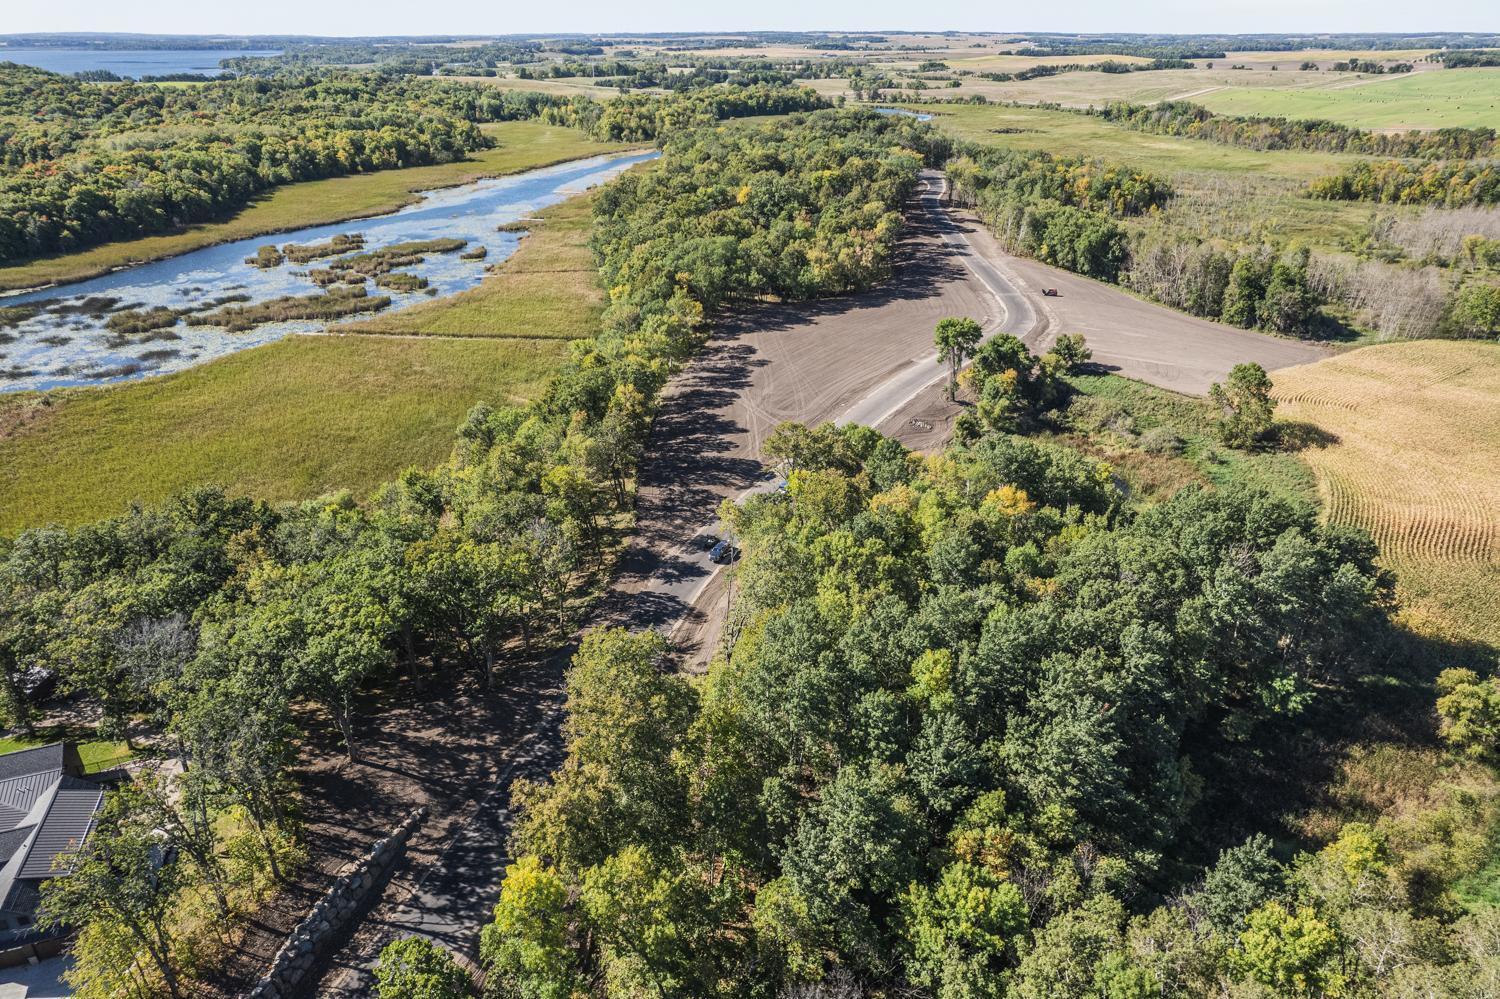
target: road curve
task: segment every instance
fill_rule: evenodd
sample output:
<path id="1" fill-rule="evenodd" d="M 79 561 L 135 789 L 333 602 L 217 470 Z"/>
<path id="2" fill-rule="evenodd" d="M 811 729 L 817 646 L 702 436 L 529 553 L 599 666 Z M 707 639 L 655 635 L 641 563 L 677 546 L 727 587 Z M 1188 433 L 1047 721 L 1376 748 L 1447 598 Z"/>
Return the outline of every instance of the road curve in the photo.
<path id="1" fill-rule="evenodd" d="M 987 337 L 1010 332 L 1038 351 L 1058 332 L 1085 331 L 1097 359 L 1120 373 L 1169 387 L 1196 386 L 1209 373 L 1218 378 L 1239 360 L 1260 360 L 1269 368 L 1321 356 L 1322 350 L 1194 319 L 1133 298 L 1114 288 L 1003 253 L 981 225 L 942 206 L 942 175 L 926 171 L 890 283 L 866 293 L 810 303 L 753 305 L 719 321 L 708 344 L 665 389 L 639 476 L 636 527 L 613 586 L 594 616 L 594 625 L 651 628 L 670 634 L 699 603 L 718 572 L 707 556 L 720 502 L 775 485 L 761 461 L 764 438 L 782 421 L 858 423 L 892 430 L 937 393 L 946 374 L 932 345 L 938 319 L 963 315 L 980 320 Z M 418 877 L 408 897 L 383 906 L 367 940 L 353 942 L 320 986 L 320 995 L 364 995 L 379 942 L 395 936 L 425 936 L 472 957 L 481 925 L 496 899 L 510 822 L 509 777 L 543 777 L 560 760 L 561 671 L 567 652 L 558 656 L 558 683 L 545 699 L 545 720 L 507 754 L 506 771 L 434 867 Z M 1042 287 L 1060 288 L 1061 298 L 1042 298 Z"/>

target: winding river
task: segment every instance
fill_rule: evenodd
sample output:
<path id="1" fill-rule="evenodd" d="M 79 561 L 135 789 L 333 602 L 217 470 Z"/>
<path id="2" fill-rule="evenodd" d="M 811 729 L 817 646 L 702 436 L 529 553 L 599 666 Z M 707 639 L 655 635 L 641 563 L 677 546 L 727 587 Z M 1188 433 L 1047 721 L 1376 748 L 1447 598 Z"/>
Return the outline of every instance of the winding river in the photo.
<path id="1" fill-rule="evenodd" d="M 0 299 L 0 352 L 0 392 L 108 383 L 176 371 L 296 333 L 321 333 L 339 321 L 307 320 L 271 322 L 240 332 L 182 321 L 161 329 L 125 334 L 106 327 L 110 317 L 163 306 L 185 315 L 209 313 L 227 298 L 243 306 L 287 296 L 305 296 L 323 293 L 308 271 L 339 264 L 338 257 L 261 268 L 247 262 L 261 247 L 320 244 L 341 233 L 362 236 L 361 254 L 404 243 L 438 239 L 465 241 L 462 250 L 422 254 L 420 261 L 402 264 L 398 270 L 427 282 L 424 289 L 408 291 L 371 287 L 369 295 L 391 296 L 391 310 L 470 289 L 483 279 L 486 268 L 513 255 L 523 234 L 510 225 L 658 155 L 654 151 L 597 157 L 428 192 L 418 202 L 387 215 L 220 244 L 82 281 Z"/>

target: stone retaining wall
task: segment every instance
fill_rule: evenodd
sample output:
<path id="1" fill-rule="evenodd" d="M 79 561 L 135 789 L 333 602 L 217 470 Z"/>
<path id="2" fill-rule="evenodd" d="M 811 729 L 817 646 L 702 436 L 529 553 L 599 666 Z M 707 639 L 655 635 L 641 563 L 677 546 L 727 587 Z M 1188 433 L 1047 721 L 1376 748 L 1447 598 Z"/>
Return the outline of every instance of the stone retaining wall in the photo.
<path id="1" fill-rule="evenodd" d="M 364 858 L 338 879 L 290 935 L 275 956 L 267 973 L 247 994 L 247 999 L 293 999 L 321 956 L 362 916 L 367 904 L 383 887 L 389 874 L 404 854 L 406 843 L 428 814 L 424 806 L 412 812 L 390 835 L 376 842 Z"/>

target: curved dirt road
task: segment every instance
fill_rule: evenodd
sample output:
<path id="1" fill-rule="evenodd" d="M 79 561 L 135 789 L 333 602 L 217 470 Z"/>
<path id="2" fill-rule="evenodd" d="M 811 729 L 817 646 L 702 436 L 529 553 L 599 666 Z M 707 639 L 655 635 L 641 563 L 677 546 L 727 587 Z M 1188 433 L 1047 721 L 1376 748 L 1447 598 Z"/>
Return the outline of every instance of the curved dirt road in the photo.
<path id="1" fill-rule="evenodd" d="M 1059 332 L 1085 332 L 1098 362 L 1129 376 L 1179 390 L 1200 392 L 1237 362 L 1256 359 L 1270 369 L 1317 358 L 1320 350 L 1187 317 L 1130 297 L 1116 289 L 1003 253 L 980 225 L 942 208 L 940 174 L 927 173 L 892 280 L 875 291 L 823 302 L 751 306 L 718 323 L 711 341 L 664 392 L 640 476 L 636 527 L 613 588 L 594 615 L 594 625 L 677 630 L 688 661 L 705 659 L 717 634 L 701 624 L 699 610 L 717 597 L 708 587 L 718 577 L 705 543 L 721 500 L 772 486 L 760 458 L 763 440 L 781 421 L 866 423 L 915 445 L 939 443 L 946 429 L 909 418 L 953 407 L 936 404 L 945 374 L 931 341 L 937 320 L 958 314 L 981 320 L 987 336 L 1002 331 L 1023 337 L 1035 351 Z M 538 700 L 542 719 L 503 756 L 500 775 L 430 868 L 403 873 L 405 899 L 386 897 L 354 940 L 333 958 L 318 995 L 366 995 L 379 944 L 395 936 L 425 936 L 471 958 L 498 893 L 509 827 L 509 782 L 515 776 L 544 777 L 560 760 L 561 673 L 568 652 L 557 655 L 550 687 Z M 1041 297 L 1042 287 L 1060 288 L 1061 298 Z"/>

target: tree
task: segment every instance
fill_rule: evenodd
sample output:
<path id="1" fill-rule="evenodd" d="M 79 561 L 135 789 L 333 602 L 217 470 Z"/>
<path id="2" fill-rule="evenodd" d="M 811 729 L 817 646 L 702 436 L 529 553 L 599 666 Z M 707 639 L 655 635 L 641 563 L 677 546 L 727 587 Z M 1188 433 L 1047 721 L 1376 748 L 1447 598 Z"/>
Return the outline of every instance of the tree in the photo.
<path id="1" fill-rule="evenodd" d="M 377 999 L 465 999 L 469 994 L 470 979 L 446 949 L 423 938 L 408 938 L 390 942 L 382 949 L 375 973 Z"/>
<path id="2" fill-rule="evenodd" d="M 1445 740 L 1471 758 L 1491 757 L 1500 747 L 1500 684 L 1493 678 L 1482 680 L 1472 670 L 1451 668 L 1441 671 L 1437 681 L 1438 698 L 1436 706 L 1440 721 L 1440 732 Z"/>
<path id="3" fill-rule="evenodd" d="M 1092 354 L 1082 333 L 1073 333 L 1060 335 L 1049 353 L 1060 361 L 1062 373 L 1067 374 L 1072 373 L 1092 358 Z"/>
<path id="4" fill-rule="evenodd" d="M 481 957 L 501 999 L 569 999 L 581 985 L 576 959 L 569 947 L 567 889 L 561 877 L 534 856 L 528 856 L 507 867 L 493 921 L 482 929 Z"/>
<path id="5" fill-rule="evenodd" d="M 1002 962 L 1026 928 L 1028 914 L 1020 889 L 1001 873 L 986 866 L 959 860 L 944 868 L 935 887 L 912 885 L 903 898 L 907 936 L 912 954 L 908 967 L 913 980 L 934 989 L 939 999 L 977 999 L 987 996 L 1003 996 Z"/>
<path id="6" fill-rule="evenodd" d="M 948 362 L 950 375 L 949 398 L 956 398 L 959 371 L 965 359 L 973 353 L 983 336 L 982 328 L 978 322 L 965 317 L 949 317 L 938 321 L 935 332 L 935 345 L 939 351 L 939 360 Z"/>
<path id="7" fill-rule="evenodd" d="M 1221 440 L 1230 447 L 1250 448 L 1265 440 L 1272 433 L 1275 402 L 1270 396 L 1271 381 L 1264 369 L 1257 362 L 1236 364 L 1225 383 L 1216 383 L 1210 388 L 1209 398 L 1222 410 L 1218 428 Z"/>
<path id="8" fill-rule="evenodd" d="M 82 929 L 94 924 L 112 924 L 121 928 L 160 978 L 160 984 L 173 998 L 181 996 L 171 917 L 184 884 L 182 869 L 147 820 L 135 810 L 133 797 L 125 793 L 108 796 L 93 831 L 77 853 L 58 857 L 66 874 L 43 882 L 39 925 Z"/>
<path id="9" fill-rule="evenodd" d="M 1234 956 L 1234 964 L 1241 975 L 1288 996 L 1340 995 L 1345 977 L 1337 970 L 1336 961 L 1340 945 L 1337 933 L 1309 906 L 1298 906 L 1294 911 L 1274 900 L 1251 913 L 1240 939 L 1242 949 Z"/>
<path id="10" fill-rule="evenodd" d="M 1194 897 L 1194 902 L 1199 905 L 1214 927 L 1227 934 L 1236 935 L 1242 930 L 1248 914 L 1273 898 L 1283 888 L 1284 878 L 1281 866 L 1271 853 L 1272 841 L 1264 834 L 1256 834 L 1240 846 L 1222 852 L 1207 876 L 1203 887 Z"/>

